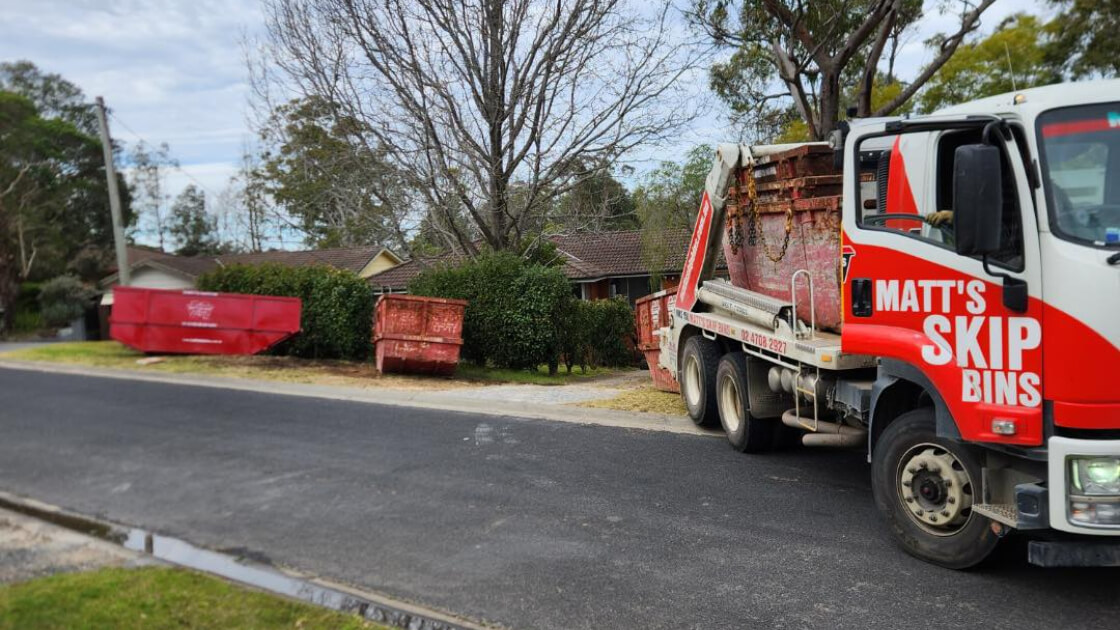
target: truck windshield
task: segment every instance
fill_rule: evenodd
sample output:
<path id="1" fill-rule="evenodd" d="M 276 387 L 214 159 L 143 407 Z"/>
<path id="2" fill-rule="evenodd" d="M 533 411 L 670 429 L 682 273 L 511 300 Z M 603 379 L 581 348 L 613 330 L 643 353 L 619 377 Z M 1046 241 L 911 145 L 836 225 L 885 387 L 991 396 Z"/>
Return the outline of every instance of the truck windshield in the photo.
<path id="1" fill-rule="evenodd" d="M 1051 228 L 1060 237 L 1099 246 L 1120 247 L 1120 103 L 1065 108 L 1048 112 L 1040 116 L 1038 123 L 1042 163 L 1047 194 Z"/>

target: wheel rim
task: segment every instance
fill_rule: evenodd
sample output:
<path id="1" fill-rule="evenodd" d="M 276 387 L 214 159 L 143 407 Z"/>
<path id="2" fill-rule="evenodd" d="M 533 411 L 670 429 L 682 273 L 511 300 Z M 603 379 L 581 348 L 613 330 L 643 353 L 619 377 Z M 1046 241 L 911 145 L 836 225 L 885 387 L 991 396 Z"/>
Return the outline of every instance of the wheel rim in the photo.
<path id="1" fill-rule="evenodd" d="M 741 407 L 741 400 L 738 386 L 733 377 L 725 374 L 719 381 L 718 395 L 720 417 L 727 433 L 734 433 L 738 431 L 742 422 L 740 411 Z"/>
<path id="2" fill-rule="evenodd" d="M 936 536 L 951 536 L 962 530 L 972 518 L 973 491 L 971 479 L 962 462 L 950 451 L 938 444 L 923 443 L 910 448 L 900 460 L 896 478 L 899 500 L 910 518 L 925 531 Z"/>
<path id="3" fill-rule="evenodd" d="M 686 400 L 690 406 L 695 406 L 699 404 L 701 399 L 700 384 L 701 379 L 699 362 L 693 355 L 686 358 L 685 369 L 685 388 Z"/>

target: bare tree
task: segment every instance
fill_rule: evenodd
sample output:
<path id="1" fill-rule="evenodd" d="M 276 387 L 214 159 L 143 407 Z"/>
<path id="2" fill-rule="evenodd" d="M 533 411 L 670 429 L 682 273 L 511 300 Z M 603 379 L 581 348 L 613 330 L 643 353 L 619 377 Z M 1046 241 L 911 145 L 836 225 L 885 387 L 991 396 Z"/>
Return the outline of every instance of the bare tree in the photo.
<path id="1" fill-rule="evenodd" d="M 133 149 L 129 157 L 132 164 L 130 182 L 136 196 L 136 206 L 140 214 L 140 231 L 155 237 L 160 251 L 165 251 L 166 237 L 168 231 L 166 206 L 170 200 L 170 195 L 164 191 L 167 169 L 178 167 L 178 161 L 170 156 L 169 146 L 166 142 L 152 148 L 141 140 Z"/>
<path id="2" fill-rule="evenodd" d="M 953 54 L 965 37 L 979 26 L 980 15 L 996 0 L 939 0 L 939 11 L 957 13 L 960 25 L 953 33 L 936 35 L 928 41 L 935 48 L 935 56 L 898 95 L 880 108 L 872 110 L 872 91 L 884 50 L 888 50 L 889 71 L 891 75 L 900 40 L 922 15 L 922 2 L 913 0 L 742 0 L 734 16 L 736 3 L 729 0 L 696 0 L 690 18 L 715 41 L 738 49 L 732 64 L 722 64 L 713 74 L 718 92 L 721 80 L 733 85 L 723 87 L 723 92 L 737 91 L 768 115 L 773 115 L 772 103 L 791 103 L 814 139 L 824 139 L 839 120 L 846 78 L 855 78 L 856 106 L 859 116 L 886 116 L 911 98 Z M 757 78 L 759 84 L 749 91 L 733 84 L 743 80 L 743 71 Z M 771 80 L 775 78 L 781 89 L 772 89 Z"/>
<path id="3" fill-rule="evenodd" d="M 260 252 L 272 247 L 282 247 L 287 243 L 300 241 L 303 235 L 282 208 L 277 207 L 268 191 L 268 185 L 263 175 L 259 155 L 253 147 L 244 146 L 240 167 L 219 192 L 215 201 L 215 213 L 218 218 L 219 237 L 224 249 L 232 251 Z"/>
<path id="4" fill-rule="evenodd" d="M 697 100 L 683 95 L 682 75 L 699 66 L 704 54 L 672 18 L 672 8 L 618 0 L 469 0 L 265 0 L 271 61 L 300 94 L 327 100 L 364 125 L 363 142 L 408 179 L 434 217 L 430 223 L 451 237 L 457 249 L 474 253 L 476 235 L 496 250 L 513 247 L 531 232 L 532 221 L 579 180 L 577 164 L 588 161 L 611 162 L 637 146 L 666 140 L 695 116 Z"/>

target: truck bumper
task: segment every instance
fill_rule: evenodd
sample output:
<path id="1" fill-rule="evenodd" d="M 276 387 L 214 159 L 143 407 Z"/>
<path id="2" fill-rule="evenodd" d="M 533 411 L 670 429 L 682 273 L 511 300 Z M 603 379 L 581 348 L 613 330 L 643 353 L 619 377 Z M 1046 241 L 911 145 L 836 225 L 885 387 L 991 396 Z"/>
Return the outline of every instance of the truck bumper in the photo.
<path id="1" fill-rule="evenodd" d="M 1028 560 L 1030 564 L 1045 567 L 1120 567 L 1120 540 L 1113 542 L 1103 542 L 1096 539 L 1078 539 L 1076 540 L 1033 540 L 1028 542 Z"/>

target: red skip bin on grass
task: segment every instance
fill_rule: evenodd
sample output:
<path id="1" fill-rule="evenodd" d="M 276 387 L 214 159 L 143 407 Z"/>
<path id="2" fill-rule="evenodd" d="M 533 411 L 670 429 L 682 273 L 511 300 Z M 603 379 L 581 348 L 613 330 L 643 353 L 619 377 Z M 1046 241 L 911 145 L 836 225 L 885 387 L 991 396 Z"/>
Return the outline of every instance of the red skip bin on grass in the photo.
<path id="1" fill-rule="evenodd" d="M 386 372 L 452 375 L 458 363 L 462 339 L 463 318 L 467 301 L 396 294 L 386 294 L 379 298 L 375 311 L 373 338 L 376 367 L 382 374 Z"/>
<path id="2" fill-rule="evenodd" d="M 113 290 L 113 303 L 110 318 L 110 334 L 113 339 L 145 353 L 202 354 L 257 354 L 300 331 L 301 300 L 297 298 L 194 291 L 167 290 L 117 286 Z"/>

